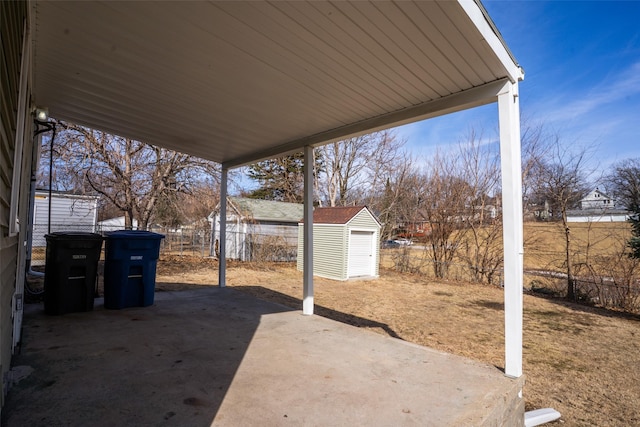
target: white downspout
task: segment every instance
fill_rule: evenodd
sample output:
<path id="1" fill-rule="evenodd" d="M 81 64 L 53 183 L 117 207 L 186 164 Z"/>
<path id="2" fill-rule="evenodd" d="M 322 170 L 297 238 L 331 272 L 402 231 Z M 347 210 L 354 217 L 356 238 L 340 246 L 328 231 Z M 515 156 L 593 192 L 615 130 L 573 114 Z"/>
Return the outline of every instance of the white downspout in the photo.
<path id="1" fill-rule="evenodd" d="M 313 168 L 314 164 L 313 153 L 313 147 L 309 146 L 304 146 L 304 210 L 303 219 L 304 223 L 303 230 L 303 252 L 304 256 L 303 265 L 303 315 L 312 315 L 314 311 L 313 265 Z"/>
<path id="2" fill-rule="evenodd" d="M 223 168 L 221 172 L 220 199 L 220 229 L 219 250 L 220 254 L 219 259 L 219 287 L 226 287 L 226 225 L 227 203 L 228 170 L 228 169 Z"/>

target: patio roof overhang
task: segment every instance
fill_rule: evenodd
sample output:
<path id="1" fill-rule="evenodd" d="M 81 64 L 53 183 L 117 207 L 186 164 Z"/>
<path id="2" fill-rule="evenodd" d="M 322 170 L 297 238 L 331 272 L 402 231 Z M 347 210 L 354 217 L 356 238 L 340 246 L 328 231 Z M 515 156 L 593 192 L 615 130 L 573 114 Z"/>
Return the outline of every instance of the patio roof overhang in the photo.
<path id="1" fill-rule="evenodd" d="M 53 117 L 209 159 L 222 163 L 221 200 L 226 201 L 227 169 L 303 149 L 307 161 L 311 159 L 313 146 L 497 101 L 499 110 L 504 226 L 505 343 L 505 373 L 516 378 L 522 374 L 522 268 L 523 250 L 518 82 L 525 76 L 479 1 L 351 2 L 114 2 L 110 1 L 72 2 L 31 0 L 33 105 L 47 107 Z M 313 313 L 312 226 L 305 228 L 304 314 Z M 312 224 L 311 167 L 305 171 L 305 224 Z M 224 285 L 224 238 L 220 246 L 220 287 Z M 226 203 L 221 203 L 221 217 L 226 218 Z"/>
<path id="2" fill-rule="evenodd" d="M 232 167 L 358 134 L 493 102 L 505 81 L 518 82 L 524 75 L 479 2 L 465 0 L 438 2 L 187 2 L 33 1 L 34 100 L 37 106 L 47 107 L 53 117 L 202 157 Z"/>

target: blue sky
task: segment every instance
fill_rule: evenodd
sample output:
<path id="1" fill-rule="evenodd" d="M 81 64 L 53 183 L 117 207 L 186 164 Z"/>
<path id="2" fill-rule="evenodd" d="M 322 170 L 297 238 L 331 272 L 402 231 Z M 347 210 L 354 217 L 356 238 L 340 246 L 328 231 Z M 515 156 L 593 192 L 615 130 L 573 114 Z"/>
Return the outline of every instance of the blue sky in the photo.
<path id="1" fill-rule="evenodd" d="M 483 3 L 518 61 L 525 71 L 525 79 L 520 84 L 520 103 L 522 115 L 526 122 L 542 124 L 547 131 L 559 135 L 564 145 L 575 147 L 593 147 L 593 160 L 603 166 L 622 159 L 640 157 L 640 1 L 494 1 L 484 0 Z M 486 138 L 497 139 L 497 104 L 487 106 L 413 124 L 398 128 L 398 133 L 407 139 L 409 149 L 419 155 L 429 155 L 438 147 L 464 140 L 471 128 L 481 131 Z"/>

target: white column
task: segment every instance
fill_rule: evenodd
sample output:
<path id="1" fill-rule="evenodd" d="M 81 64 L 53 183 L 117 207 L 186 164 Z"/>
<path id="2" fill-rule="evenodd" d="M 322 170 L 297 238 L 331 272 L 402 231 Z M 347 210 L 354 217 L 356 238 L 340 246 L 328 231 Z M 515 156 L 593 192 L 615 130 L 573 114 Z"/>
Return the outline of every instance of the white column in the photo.
<path id="1" fill-rule="evenodd" d="M 522 373 L 523 313 L 523 221 L 522 198 L 521 153 L 518 85 L 515 83 L 506 85 L 505 92 L 498 95 L 502 179 L 503 230 L 504 250 L 504 295 L 505 317 L 505 374 L 510 377 L 520 377 Z"/>
<path id="2" fill-rule="evenodd" d="M 303 253 L 304 258 L 303 262 L 304 266 L 303 271 L 303 315 L 312 315 L 314 310 L 313 268 L 313 168 L 314 164 L 313 147 L 309 146 L 305 146 L 304 151 L 304 211 L 303 220 L 304 224 L 303 233 Z"/>
<path id="3" fill-rule="evenodd" d="M 220 237 L 219 242 L 219 287 L 226 287 L 226 229 L 227 207 L 227 197 L 228 175 L 228 169 L 223 168 L 221 172 L 220 197 L 220 228 L 219 233 Z"/>

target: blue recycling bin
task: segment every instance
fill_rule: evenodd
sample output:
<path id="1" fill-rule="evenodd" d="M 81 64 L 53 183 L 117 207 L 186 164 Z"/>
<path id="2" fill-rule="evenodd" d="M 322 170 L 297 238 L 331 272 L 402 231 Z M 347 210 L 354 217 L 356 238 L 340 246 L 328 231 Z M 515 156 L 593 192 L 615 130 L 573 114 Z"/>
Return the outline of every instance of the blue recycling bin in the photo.
<path id="1" fill-rule="evenodd" d="M 128 307 L 143 307 L 152 305 L 154 301 L 155 283 L 157 261 L 159 257 L 160 244 L 165 235 L 146 231 L 121 230 L 105 234 L 104 300 L 104 306 L 108 309 L 120 309 Z"/>
<path id="2" fill-rule="evenodd" d="M 45 235 L 47 243 L 44 288 L 44 305 L 46 314 L 57 315 L 74 312 L 90 311 L 93 309 L 98 267 L 102 245 L 102 236 L 94 233 L 80 232 L 56 232 Z"/>

